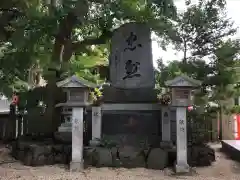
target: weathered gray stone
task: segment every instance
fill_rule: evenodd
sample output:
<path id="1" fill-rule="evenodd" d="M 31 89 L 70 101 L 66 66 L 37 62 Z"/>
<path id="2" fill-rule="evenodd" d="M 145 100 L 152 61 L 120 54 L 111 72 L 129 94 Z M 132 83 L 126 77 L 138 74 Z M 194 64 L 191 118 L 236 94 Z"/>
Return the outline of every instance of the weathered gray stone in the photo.
<path id="1" fill-rule="evenodd" d="M 55 132 L 54 134 L 54 138 L 58 141 L 64 143 L 71 143 L 72 139 L 72 132 Z"/>
<path id="2" fill-rule="evenodd" d="M 173 147 L 173 143 L 170 141 L 164 141 L 160 142 L 160 147 L 163 149 L 172 149 Z"/>
<path id="3" fill-rule="evenodd" d="M 52 146 L 51 145 L 42 146 L 44 147 L 44 154 L 47 155 L 52 153 Z"/>
<path id="4" fill-rule="evenodd" d="M 98 166 L 104 166 L 111 167 L 113 166 L 112 157 L 111 150 L 107 148 L 97 147 L 96 150 L 98 154 Z"/>
<path id="5" fill-rule="evenodd" d="M 124 89 L 139 88 L 144 88 L 148 87 L 150 88 L 154 88 L 154 70 L 152 61 L 151 44 L 151 35 L 150 28 L 146 24 L 138 23 L 128 23 L 123 25 L 118 29 L 114 33 L 112 37 L 111 51 L 110 58 L 110 81 L 113 86 Z M 125 43 L 127 42 L 132 41 L 129 43 Z"/>
<path id="6" fill-rule="evenodd" d="M 104 96 L 103 97 L 104 102 L 109 102 L 107 103 L 115 102 L 124 103 L 129 102 L 127 103 L 133 102 L 131 103 L 137 102 L 135 103 L 146 102 L 152 102 L 150 103 L 156 102 L 158 101 L 157 96 L 157 94 L 155 90 L 147 88 L 135 89 L 120 89 L 116 88 L 109 86 L 111 87 L 104 87 L 103 92 Z"/>
<path id="7" fill-rule="evenodd" d="M 119 149 L 119 152 L 120 160 L 123 166 L 127 168 L 128 168 L 145 167 L 145 163 L 143 155 L 141 153 L 141 149 L 135 148 L 130 146 L 126 146 L 124 147 Z"/>
<path id="8" fill-rule="evenodd" d="M 70 165 L 70 171 L 73 172 L 82 172 L 84 169 L 84 161 L 80 162 L 71 162 Z"/>
<path id="9" fill-rule="evenodd" d="M 33 154 L 32 165 L 37 166 L 44 165 L 45 163 L 45 158 L 46 160 L 45 156 L 46 152 L 45 153 L 46 148 L 44 146 L 32 145 L 30 146 L 30 150 L 32 153 Z"/>
<path id="10" fill-rule="evenodd" d="M 98 140 L 90 140 L 89 144 L 91 145 L 89 146 L 95 147 L 100 145 L 102 143 Z"/>
<path id="11" fill-rule="evenodd" d="M 17 144 L 19 150 L 23 151 L 26 147 L 28 147 L 32 144 L 36 144 L 34 142 L 30 141 L 23 141 L 25 140 L 22 141 L 18 140 L 17 142 L 18 146 Z"/>
<path id="12" fill-rule="evenodd" d="M 160 169 L 160 170 L 165 168 L 167 166 L 168 162 L 168 155 L 167 151 L 162 150 L 164 149 L 159 148 L 155 148 L 153 149 L 152 149 L 150 153 L 148 158 L 147 163 L 148 168 L 153 169 Z"/>
<path id="13" fill-rule="evenodd" d="M 24 150 L 22 151 L 23 150 L 18 150 L 17 153 L 17 158 L 15 158 L 21 161 L 25 160 L 24 159 L 24 155 L 25 156 Z"/>
<path id="14" fill-rule="evenodd" d="M 99 155 L 97 151 L 96 152 L 96 148 L 92 147 L 87 147 L 89 148 L 84 148 L 84 152 L 83 154 L 84 158 L 84 162 L 86 166 L 96 166 L 98 163 L 99 159 Z"/>
<path id="15" fill-rule="evenodd" d="M 26 148 L 24 151 L 24 155 L 23 164 L 27 166 L 32 166 L 33 165 L 33 161 L 32 163 L 33 159 L 33 155 L 32 151 L 29 150 L 31 149 Z"/>
<path id="16" fill-rule="evenodd" d="M 11 149 L 11 155 L 16 159 L 18 159 L 18 145 L 17 141 L 14 141 L 11 143 L 11 147 L 12 151 Z"/>
<path id="17" fill-rule="evenodd" d="M 62 154 L 58 153 L 59 154 L 55 154 L 53 158 L 54 162 L 54 163 L 61 164 L 59 163 L 64 163 L 64 160 Z"/>
<path id="18" fill-rule="evenodd" d="M 54 145 L 53 144 L 52 149 L 55 153 L 59 153 L 63 152 L 63 145 L 59 144 L 60 145 Z"/>

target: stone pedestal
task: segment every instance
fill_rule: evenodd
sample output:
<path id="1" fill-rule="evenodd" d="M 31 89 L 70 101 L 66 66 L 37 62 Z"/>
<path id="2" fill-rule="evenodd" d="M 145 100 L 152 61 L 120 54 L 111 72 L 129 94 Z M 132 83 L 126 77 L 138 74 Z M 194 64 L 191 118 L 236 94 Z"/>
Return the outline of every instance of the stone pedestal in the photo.
<path id="1" fill-rule="evenodd" d="M 63 123 L 59 126 L 58 131 L 59 132 L 72 132 L 72 123 L 70 122 L 67 122 Z"/>
<path id="2" fill-rule="evenodd" d="M 98 141 L 101 139 L 101 134 L 102 122 L 102 118 L 101 107 L 99 106 L 96 106 L 92 107 L 92 139 L 90 143 L 92 145 L 97 145 L 101 142 Z"/>
<path id="3" fill-rule="evenodd" d="M 83 171 L 84 167 L 84 161 L 83 160 L 80 162 L 76 162 L 72 161 L 70 164 L 70 171 L 73 172 L 79 172 Z"/>
<path id="4" fill-rule="evenodd" d="M 19 138 L 18 137 L 19 133 L 18 135 L 19 129 L 19 121 L 17 116 L 15 124 L 15 138 Z"/>
<path id="5" fill-rule="evenodd" d="M 72 161 L 70 164 L 70 170 L 73 171 L 79 171 L 83 170 L 84 165 L 83 154 L 83 107 L 73 107 L 72 112 Z"/>
<path id="6" fill-rule="evenodd" d="M 170 109 L 167 107 L 162 107 L 162 111 L 161 109 L 162 115 L 162 142 L 160 143 L 161 147 L 166 148 L 171 148 L 172 144 L 171 139 L 171 124 L 170 113 Z"/>
<path id="7" fill-rule="evenodd" d="M 23 136 L 24 132 L 24 121 L 23 123 L 24 120 L 22 116 L 21 118 L 21 136 Z"/>
<path id="8" fill-rule="evenodd" d="M 176 133 L 177 139 L 177 153 L 176 172 L 178 173 L 185 173 L 189 172 L 189 166 L 187 162 L 187 130 L 186 111 L 186 107 L 177 107 L 176 112 L 176 119 L 177 135 Z"/>
<path id="9" fill-rule="evenodd" d="M 103 99 L 105 103 L 156 103 L 158 102 L 157 95 L 157 91 L 152 88 L 146 88 L 128 89 L 121 89 L 110 86 L 109 87 L 105 86 L 103 89 L 103 95 L 104 93 Z"/>

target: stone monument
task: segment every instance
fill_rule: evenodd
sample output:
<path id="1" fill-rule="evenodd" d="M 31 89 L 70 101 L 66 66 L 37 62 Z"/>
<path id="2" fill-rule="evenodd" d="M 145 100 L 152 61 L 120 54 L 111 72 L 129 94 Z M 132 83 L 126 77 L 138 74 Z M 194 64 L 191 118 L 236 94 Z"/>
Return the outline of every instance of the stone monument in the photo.
<path id="1" fill-rule="evenodd" d="M 144 24 L 136 23 L 129 23 L 122 26 L 115 31 L 112 40 L 110 60 L 110 80 L 113 87 L 124 89 L 149 88 L 154 88 L 154 75 L 152 58 L 151 39 L 151 35 L 150 28 Z"/>
<path id="2" fill-rule="evenodd" d="M 160 137 L 160 122 L 161 117 L 160 108 L 157 102 L 157 94 L 154 89 L 155 85 L 154 68 L 152 59 L 151 32 L 147 24 L 141 23 L 136 23 L 132 22 L 123 25 L 114 31 L 111 44 L 111 51 L 109 59 L 110 73 L 110 85 L 103 87 L 103 100 L 104 104 L 102 106 L 102 135 L 106 137 L 107 136 L 114 141 L 124 142 L 125 145 L 133 146 L 137 145 L 140 141 L 148 139 L 156 142 L 159 144 L 160 140 L 155 140 Z"/>
<path id="3" fill-rule="evenodd" d="M 156 101 L 156 94 L 153 89 L 155 84 L 154 79 L 154 71 L 152 59 L 151 37 L 151 33 L 150 29 L 146 24 L 140 23 L 128 23 L 123 25 L 114 32 L 112 39 L 110 59 L 110 82 L 111 86 L 104 88 L 104 102 L 151 102 Z"/>

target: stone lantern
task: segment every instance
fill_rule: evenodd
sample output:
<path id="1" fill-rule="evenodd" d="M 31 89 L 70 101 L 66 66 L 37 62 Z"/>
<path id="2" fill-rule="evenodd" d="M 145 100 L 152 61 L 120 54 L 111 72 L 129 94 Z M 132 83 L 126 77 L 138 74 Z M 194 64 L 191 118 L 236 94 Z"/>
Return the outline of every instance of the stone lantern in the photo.
<path id="1" fill-rule="evenodd" d="M 58 129 L 59 132 L 71 132 L 72 130 L 72 108 L 78 106 L 88 106 L 89 104 L 89 96 L 90 90 L 96 87 L 94 84 L 86 81 L 77 77 L 77 76 L 74 75 L 62 81 L 58 82 L 57 81 L 57 86 L 63 89 L 67 96 L 66 98 L 66 102 L 57 104 L 56 107 L 62 107 L 61 115 L 62 115 L 63 122 L 59 128 Z"/>
<path id="2" fill-rule="evenodd" d="M 171 89 L 171 93 L 172 95 L 171 99 L 172 103 L 172 106 L 176 107 L 176 124 L 177 132 L 176 130 L 177 142 L 177 155 L 176 168 L 176 172 L 180 173 L 189 172 L 189 166 L 187 162 L 187 120 L 186 115 L 187 107 L 191 105 L 192 105 L 192 99 L 191 94 L 192 90 L 197 88 L 201 86 L 201 82 L 184 75 L 182 75 L 170 80 L 165 82 L 165 85 Z"/>
<path id="3" fill-rule="evenodd" d="M 184 75 L 182 75 L 170 80 L 165 82 L 165 85 L 171 89 L 171 96 L 172 106 L 188 106 L 192 105 L 192 101 L 191 94 L 192 90 L 201 86 L 201 81 L 196 80 Z"/>
<path id="4" fill-rule="evenodd" d="M 91 83 L 87 82 L 84 80 L 80 79 L 75 76 L 71 77 L 57 83 L 57 86 L 61 88 L 66 92 L 67 96 L 67 101 L 64 103 L 57 104 L 56 107 L 62 107 L 63 111 L 64 121 L 59 128 L 59 132 L 57 132 L 59 136 L 66 135 L 67 133 L 67 137 L 71 137 L 72 138 L 68 138 L 72 141 L 72 160 L 70 166 L 71 171 L 80 171 L 82 170 L 84 166 L 83 153 L 83 140 L 84 122 L 83 120 L 85 107 L 89 105 L 88 100 L 90 89 L 95 87 L 96 86 Z"/>

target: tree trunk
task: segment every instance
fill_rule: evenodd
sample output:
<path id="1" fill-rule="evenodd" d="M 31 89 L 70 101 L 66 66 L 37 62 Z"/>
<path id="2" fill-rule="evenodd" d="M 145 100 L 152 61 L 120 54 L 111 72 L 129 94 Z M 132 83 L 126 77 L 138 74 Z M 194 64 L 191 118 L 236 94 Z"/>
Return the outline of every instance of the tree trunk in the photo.
<path id="1" fill-rule="evenodd" d="M 86 39 L 80 42 L 74 43 L 72 41 L 72 32 L 74 28 L 74 27 L 78 22 L 78 18 L 83 21 L 88 11 L 88 1 L 84 1 L 84 2 L 79 1 L 78 7 L 77 10 L 68 13 L 68 14 L 60 23 L 59 28 L 59 32 L 55 37 L 55 42 L 52 56 L 53 68 L 51 68 L 56 70 L 56 75 L 52 74 L 52 78 L 51 79 L 48 83 L 49 89 L 49 94 L 52 101 L 48 103 L 48 107 L 52 110 L 50 112 L 50 116 L 52 123 L 52 132 L 56 131 L 58 127 L 60 119 L 57 115 L 55 106 L 58 101 L 57 96 L 56 98 L 57 90 L 56 83 L 60 78 L 60 72 L 66 70 L 60 65 L 69 62 L 73 52 L 77 49 L 88 45 L 99 44 L 104 44 L 109 37 L 111 37 L 112 34 L 113 33 L 103 28 L 102 31 L 102 35 L 99 37 L 94 38 Z"/>
<path id="2" fill-rule="evenodd" d="M 184 44 L 184 50 L 183 59 L 183 63 L 186 64 L 187 62 L 187 43 L 185 38 L 183 38 Z"/>
<path id="3" fill-rule="evenodd" d="M 62 63 L 67 61 L 71 58 L 72 54 L 71 47 L 68 47 L 72 44 L 71 39 L 71 37 L 72 31 L 77 21 L 77 17 L 72 13 L 69 13 L 60 23 L 59 29 L 59 33 L 57 34 L 55 38 L 55 42 L 52 56 L 53 68 L 56 71 L 53 73 L 51 73 L 51 76 L 48 82 L 49 94 L 49 98 L 51 99 L 48 103 L 48 114 L 51 121 L 52 128 L 52 133 L 53 133 L 58 130 L 57 129 L 60 123 L 59 111 L 55 108 L 55 106 L 59 101 L 58 97 L 59 93 L 59 91 L 56 85 L 56 82 L 60 80 L 61 72 L 63 67 L 61 65 Z M 57 69 L 56 67 L 57 64 Z"/>

